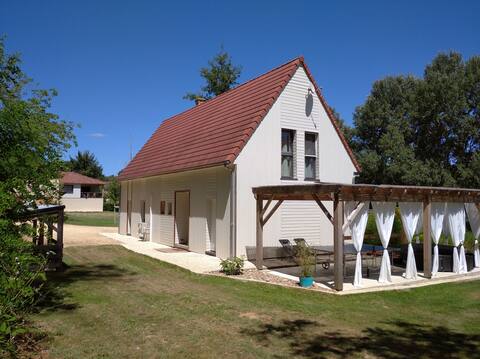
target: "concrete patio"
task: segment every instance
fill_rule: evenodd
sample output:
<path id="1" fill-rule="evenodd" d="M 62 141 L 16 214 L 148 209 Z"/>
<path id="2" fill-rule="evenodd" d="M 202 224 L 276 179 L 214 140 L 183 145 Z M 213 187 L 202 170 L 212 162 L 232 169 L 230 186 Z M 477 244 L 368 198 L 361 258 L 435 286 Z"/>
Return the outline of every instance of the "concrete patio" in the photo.
<path id="1" fill-rule="evenodd" d="M 173 248 L 168 246 L 152 242 L 142 241 L 137 238 L 116 233 L 100 233 L 104 236 L 117 241 L 125 248 L 135 252 L 141 254 L 175 265 L 199 274 L 218 271 L 220 267 L 220 258 L 204 254 L 200 254 L 177 248 Z M 256 267 L 251 263 L 247 261 L 245 263 L 245 269 L 250 269 Z"/>

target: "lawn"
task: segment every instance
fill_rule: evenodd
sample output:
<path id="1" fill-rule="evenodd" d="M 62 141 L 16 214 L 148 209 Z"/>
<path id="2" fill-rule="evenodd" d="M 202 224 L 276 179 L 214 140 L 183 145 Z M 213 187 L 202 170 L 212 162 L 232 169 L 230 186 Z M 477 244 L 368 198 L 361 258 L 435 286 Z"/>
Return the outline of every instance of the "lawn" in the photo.
<path id="1" fill-rule="evenodd" d="M 88 246 L 65 248 L 65 260 L 69 267 L 65 272 L 51 274 L 50 279 L 54 292 L 42 310 L 32 318 L 35 324 L 48 333 L 48 339 L 42 344 L 48 351 L 48 358 L 138 358 L 175 357 L 208 358 L 216 357 L 235 358 L 304 357 L 368 357 L 397 358 L 478 357 L 480 349 L 480 281 L 438 285 L 401 291 L 340 296 L 218 277 L 197 275 L 176 267 L 129 251 L 120 246 Z"/>
<path id="2" fill-rule="evenodd" d="M 76 225 L 95 226 L 114 227 L 118 226 L 118 212 L 114 213 L 115 212 L 106 211 L 102 212 L 70 212 L 66 213 L 65 223 L 68 224 Z"/>

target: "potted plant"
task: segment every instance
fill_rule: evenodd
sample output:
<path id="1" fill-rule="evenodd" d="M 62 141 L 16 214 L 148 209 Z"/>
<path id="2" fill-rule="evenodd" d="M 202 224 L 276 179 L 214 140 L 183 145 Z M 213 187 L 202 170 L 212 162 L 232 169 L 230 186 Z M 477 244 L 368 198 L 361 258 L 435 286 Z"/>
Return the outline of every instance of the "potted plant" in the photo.
<path id="1" fill-rule="evenodd" d="M 308 288 L 313 285 L 313 274 L 315 263 L 315 257 L 313 251 L 304 243 L 298 243 L 297 248 L 296 254 L 297 262 L 301 269 L 300 277 L 300 281 L 299 283 L 301 287 Z"/>

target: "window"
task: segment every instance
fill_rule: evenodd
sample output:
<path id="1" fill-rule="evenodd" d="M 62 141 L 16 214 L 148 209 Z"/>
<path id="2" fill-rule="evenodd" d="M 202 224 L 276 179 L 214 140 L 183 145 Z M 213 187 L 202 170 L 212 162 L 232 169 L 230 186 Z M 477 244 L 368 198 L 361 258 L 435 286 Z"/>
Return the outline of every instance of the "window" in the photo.
<path id="1" fill-rule="evenodd" d="M 66 194 L 73 194 L 73 185 L 63 185 L 63 193 Z"/>
<path id="2" fill-rule="evenodd" d="M 172 209 L 172 202 L 168 202 L 167 206 L 168 208 L 168 215 L 172 215 L 173 210 Z"/>
<path id="3" fill-rule="evenodd" d="M 165 201 L 161 201 L 160 204 L 160 213 L 161 215 L 165 215 Z"/>
<path id="4" fill-rule="evenodd" d="M 317 179 L 317 134 L 313 133 L 305 133 L 305 180 L 313 180 Z"/>
<path id="5" fill-rule="evenodd" d="M 145 202 L 143 199 L 140 204 L 140 208 L 141 222 L 144 223 L 145 221 Z"/>
<path id="6" fill-rule="evenodd" d="M 281 157 L 281 178 L 294 179 L 294 145 L 295 131 L 291 130 L 282 129 L 282 135 L 281 142 L 282 140 Z"/>

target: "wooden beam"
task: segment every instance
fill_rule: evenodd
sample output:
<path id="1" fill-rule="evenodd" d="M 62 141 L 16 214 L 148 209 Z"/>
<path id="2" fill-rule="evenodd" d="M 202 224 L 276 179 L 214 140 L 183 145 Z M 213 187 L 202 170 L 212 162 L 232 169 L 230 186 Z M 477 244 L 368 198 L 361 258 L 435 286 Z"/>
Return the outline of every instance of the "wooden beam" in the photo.
<path id="1" fill-rule="evenodd" d="M 424 275 L 427 279 L 432 277 L 432 251 L 431 228 L 431 201 L 428 197 L 423 203 L 423 256 L 424 260 L 423 261 Z"/>
<path id="2" fill-rule="evenodd" d="M 257 197 L 256 202 L 256 262 L 256 266 L 259 270 L 263 268 L 263 221 L 261 212 L 263 208 L 263 200 L 259 197 Z"/>
<path id="3" fill-rule="evenodd" d="M 268 221 L 271 217 L 276 211 L 283 202 L 283 200 L 279 200 L 264 219 L 262 221 L 262 226 L 264 226 Z"/>
<path id="4" fill-rule="evenodd" d="M 270 205 L 272 201 L 273 196 L 270 196 L 270 197 L 267 202 L 265 206 L 263 208 L 261 214 L 262 216 L 262 218 Z"/>
<path id="5" fill-rule="evenodd" d="M 321 201 L 318 196 L 319 195 L 314 194 L 312 195 L 314 199 L 318 205 L 324 213 L 330 222 L 333 224 L 333 217 L 329 212 L 328 210 Z"/>
<path id="6" fill-rule="evenodd" d="M 338 200 L 338 194 L 335 194 L 334 199 L 333 232 L 334 230 L 334 283 L 336 291 L 343 291 L 343 286 L 344 274 L 343 251 L 344 239 L 342 227 L 343 221 L 343 202 Z"/>

